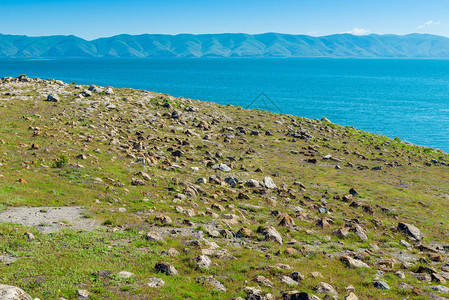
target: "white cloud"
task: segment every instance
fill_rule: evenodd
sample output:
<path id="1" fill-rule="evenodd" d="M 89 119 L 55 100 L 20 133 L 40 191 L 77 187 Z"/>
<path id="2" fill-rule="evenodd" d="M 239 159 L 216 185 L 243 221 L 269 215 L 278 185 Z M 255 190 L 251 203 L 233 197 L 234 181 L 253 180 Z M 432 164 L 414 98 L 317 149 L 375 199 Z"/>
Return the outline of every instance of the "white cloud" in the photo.
<path id="1" fill-rule="evenodd" d="M 426 22 L 419 26 L 417 27 L 420 29 L 426 28 L 431 26 L 434 25 L 439 25 L 440 23 L 440 21 L 436 21 L 430 20 Z"/>
<path id="2" fill-rule="evenodd" d="M 356 27 L 351 30 L 344 32 L 341 33 L 346 33 L 356 35 L 365 35 L 370 33 L 372 31 L 365 29 Z"/>

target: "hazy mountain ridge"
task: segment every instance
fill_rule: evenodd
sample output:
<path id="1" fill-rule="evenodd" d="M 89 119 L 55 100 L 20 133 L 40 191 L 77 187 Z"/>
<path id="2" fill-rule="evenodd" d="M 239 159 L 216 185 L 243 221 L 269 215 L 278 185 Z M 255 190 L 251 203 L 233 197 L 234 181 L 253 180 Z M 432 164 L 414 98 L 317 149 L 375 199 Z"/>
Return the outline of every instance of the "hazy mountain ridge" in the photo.
<path id="1" fill-rule="evenodd" d="M 194 35 L 190 34 L 170 35 L 155 34 L 135 35 L 120 35 L 88 41 L 75 36 L 58 36 L 32 37 L 13 35 L 0 35 L 0 58 L 25 58 L 102 57 L 330 57 L 387 58 L 449 58 L 449 38 L 433 35 L 424 34 L 394 35 L 376 35 L 356 36 L 348 34 L 340 34 L 318 37 L 272 33 L 254 35 L 244 34 L 210 34 Z"/>

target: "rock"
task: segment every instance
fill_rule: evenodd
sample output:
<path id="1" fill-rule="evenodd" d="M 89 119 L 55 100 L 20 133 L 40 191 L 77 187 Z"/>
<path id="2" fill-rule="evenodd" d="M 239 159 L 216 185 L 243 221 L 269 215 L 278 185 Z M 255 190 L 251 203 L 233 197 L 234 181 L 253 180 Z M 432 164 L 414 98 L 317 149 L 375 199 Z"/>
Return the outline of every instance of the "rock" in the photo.
<path id="1" fill-rule="evenodd" d="M 251 230 L 245 227 L 243 227 L 236 233 L 236 237 L 238 238 L 242 238 L 243 237 L 247 238 L 251 237 L 252 232 L 251 231 Z"/>
<path id="2" fill-rule="evenodd" d="M 368 239 L 366 232 L 360 225 L 356 224 L 355 224 L 353 228 L 350 230 L 353 232 L 363 241 L 367 241 Z"/>
<path id="3" fill-rule="evenodd" d="M 150 277 L 148 280 L 147 285 L 152 288 L 160 287 L 164 285 L 165 285 L 165 281 L 163 279 L 155 277 Z"/>
<path id="4" fill-rule="evenodd" d="M 46 101 L 55 102 L 59 102 L 60 100 L 59 96 L 56 94 L 49 94 L 47 97 Z"/>
<path id="5" fill-rule="evenodd" d="M 178 110 L 174 110 L 171 115 L 171 118 L 174 119 L 178 119 L 182 116 L 182 112 Z"/>
<path id="6" fill-rule="evenodd" d="M 343 299 L 348 300 L 358 300 L 358 297 L 352 292 L 351 292 Z"/>
<path id="7" fill-rule="evenodd" d="M 306 292 L 293 291 L 283 292 L 282 299 L 285 300 L 320 300 L 320 298 L 314 295 L 306 293 Z"/>
<path id="8" fill-rule="evenodd" d="M 435 291 L 440 293 L 449 294 L 449 288 L 445 286 L 439 285 L 435 285 L 437 286 L 430 286 L 428 287 Z"/>
<path id="9" fill-rule="evenodd" d="M 195 257 L 194 260 L 197 264 L 197 268 L 202 269 L 209 269 L 210 266 L 212 262 L 210 258 L 208 256 L 204 255 L 202 255 Z"/>
<path id="10" fill-rule="evenodd" d="M 207 179 L 203 177 L 199 178 L 198 178 L 196 182 L 198 184 L 206 184 L 207 183 Z"/>
<path id="11" fill-rule="evenodd" d="M 404 272 L 400 271 L 397 271 L 393 274 L 395 275 L 399 278 L 401 279 L 405 279 L 405 275 Z"/>
<path id="12" fill-rule="evenodd" d="M 418 228 L 413 225 L 406 223 L 401 223 L 403 222 L 399 223 L 398 224 L 397 229 L 407 236 L 417 241 L 419 241 L 423 239 L 423 236 L 421 232 Z"/>
<path id="13" fill-rule="evenodd" d="M 302 274 L 298 272 L 293 272 L 290 276 L 293 280 L 297 281 L 297 282 L 305 280 L 305 276 Z"/>
<path id="14" fill-rule="evenodd" d="M 256 276 L 254 280 L 255 281 L 258 283 L 260 283 L 267 287 L 273 287 L 273 285 L 271 281 L 265 277 L 260 275 L 258 276 Z"/>
<path id="15" fill-rule="evenodd" d="M 118 273 L 117 276 L 119 278 L 124 279 L 129 278 L 135 276 L 135 274 L 127 271 L 122 271 Z"/>
<path id="16" fill-rule="evenodd" d="M 382 281 L 374 281 L 373 284 L 374 287 L 378 289 L 381 289 L 390 290 L 390 288 L 388 284 L 386 282 Z"/>
<path id="17" fill-rule="evenodd" d="M 278 231 L 272 226 L 271 226 L 267 228 L 261 228 L 257 231 L 260 233 L 264 235 L 266 240 L 272 240 L 282 245 L 283 244 L 283 240 L 282 237 Z"/>
<path id="18" fill-rule="evenodd" d="M 145 185 L 145 184 L 144 180 L 137 178 L 132 178 L 131 183 L 132 186 L 141 186 Z"/>
<path id="19" fill-rule="evenodd" d="M 227 165 L 222 163 L 218 165 L 218 169 L 224 172 L 230 172 L 232 169 Z"/>
<path id="20" fill-rule="evenodd" d="M 158 214 L 154 219 L 154 221 L 162 224 L 170 224 L 172 223 L 172 219 L 168 216 L 160 214 Z"/>
<path id="21" fill-rule="evenodd" d="M 225 182 L 229 185 L 234 188 L 235 187 L 238 185 L 238 179 L 233 177 L 227 177 L 226 179 L 225 177 Z"/>
<path id="22" fill-rule="evenodd" d="M 289 227 L 291 228 L 296 226 L 296 225 L 293 219 L 290 215 L 284 214 L 282 216 L 281 214 L 281 219 L 278 225 L 281 226 Z"/>
<path id="23" fill-rule="evenodd" d="M 349 267 L 356 268 L 370 268 L 370 266 L 363 262 L 363 261 L 352 258 L 348 256 L 342 256 L 340 259 L 341 261 Z"/>
<path id="24" fill-rule="evenodd" d="M 290 277 L 283 275 L 279 277 L 281 282 L 286 284 L 290 286 L 294 286 L 298 285 L 298 282 L 294 280 Z"/>
<path id="25" fill-rule="evenodd" d="M 346 238 L 349 234 L 349 229 L 345 227 L 343 227 L 338 229 L 337 229 L 332 232 L 335 235 L 340 238 Z"/>
<path id="26" fill-rule="evenodd" d="M 260 187 L 260 183 L 257 180 L 251 179 L 246 182 L 246 186 L 256 188 Z"/>
<path id="27" fill-rule="evenodd" d="M 9 255 L 5 254 L 7 255 L 0 255 L 0 263 L 7 265 L 11 265 L 10 264 L 15 262 L 17 259 L 16 257 Z"/>
<path id="28" fill-rule="evenodd" d="M 26 292 L 19 288 L 14 286 L 0 284 L 0 299 L 5 300 L 32 300 L 31 296 L 26 293 Z"/>
<path id="29" fill-rule="evenodd" d="M 26 238 L 30 240 L 34 240 L 35 238 L 34 234 L 30 232 L 28 232 L 24 234 Z"/>
<path id="30" fill-rule="evenodd" d="M 113 89 L 111 87 L 107 87 L 105 91 L 104 92 L 108 95 L 112 95 L 113 93 Z"/>
<path id="31" fill-rule="evenodd" d="M 184 156 L 184 153 L 180 150 L 176 150 L 172 152 L 172 155 L 176 157 L 180 157 Z"/>
<path id="32" fill-rule="evenodd" d="M 83 300 L 87 300 L 89 297 L 89 293 L 90 295 L 89 291 L 85 290 L 77 290 L 78 299 Z"/>
<path id="33" fill-rule="evenodd" d="M 155 270 L 158 272 L 164 273 L 164 274 L 172 276 L 178 274 L 178 272 L 174 267 L 174 266 L 169 263 L 163 262 L 157 262 L 155 266 Z"/>
<path id="34" fill-rule="evenodd" d="M 195 278 L 195 281 L 201 284 L 206 284 L 206 283 L 213 286 L 216 290 L 224 292 L 226 292 L 226 289 L 224 285 L 211 276 L 201 276 L 203 277 L 199 277 Z"/>
<path id="35" fill-rule="evenodd" d="M 271 189 L 276 189 L 277 187 L 273 180 L 271 179 L 273 178 L 266 176 L 263 180 L 263 182 L 266 188 Z"/>
<path id="36" fill-rule="evenodd" d="M 162 236 L 158 234 L 153 232 L 150 232 L 146 234 L 145 239 L 149 241 L 156 242 L 163 241 L 163 237 Z"/>
<path id="37" fill-rule="evenodd" d="M 328 294 L 336 296 L 338 295 L 337 291 L 329 284 L 324 282 L 320 282 L 313 288 L 319 293 Z"/>

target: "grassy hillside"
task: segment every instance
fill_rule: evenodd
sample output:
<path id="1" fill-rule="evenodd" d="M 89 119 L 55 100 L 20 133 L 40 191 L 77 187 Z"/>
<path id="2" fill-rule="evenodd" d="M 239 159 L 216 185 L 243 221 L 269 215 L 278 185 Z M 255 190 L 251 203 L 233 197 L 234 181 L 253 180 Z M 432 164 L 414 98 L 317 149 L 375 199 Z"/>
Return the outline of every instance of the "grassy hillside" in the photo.
<path id="1" fill-rule="evenodd" d="M 331 123 L 327 120 L 314 120 L 198 101 L 138 90 L 82 86 L 53 80 L 31 79 L 24 76 L 0 80 L 0 283 L 20 287 L 33 297 L 44 299 L 76 299 L 88 291 L 90 299 L 228 299 L 240 297 L 253 299 L 315 299 L 330 296 L 344 299 L 352 289 L 359 299 L 442 299 L 449 291 L 445 282 L 449 277 L 447 261 L 449 198 L 449 159 L 448 154 Z M 91 225 L 80 228 L 70 222 L 76 215 L 61 216 L 49 223 L 54 207 L 84 207 L 79 219 Z M 39 207 L 33 215 L 40 223 L 31 227 L 25 222 L 28 217 L 9 222 L 20 207 Z M 164 285 L 152 287 L 158 279 L 163 279 Z M 166 262 L 176 269 L 177 275 L 166 275 L 173 271 Z M 296 298 L 286 292 L 297 290 Z"/>

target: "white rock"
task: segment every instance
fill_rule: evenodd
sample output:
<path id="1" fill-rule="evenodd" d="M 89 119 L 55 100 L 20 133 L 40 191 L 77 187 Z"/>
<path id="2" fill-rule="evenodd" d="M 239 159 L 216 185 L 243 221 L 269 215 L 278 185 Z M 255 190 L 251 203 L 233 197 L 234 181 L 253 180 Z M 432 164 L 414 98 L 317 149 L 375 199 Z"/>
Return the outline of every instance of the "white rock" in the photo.
<path id="1" fill-rule="evenodd" d="M 165 285 L 165 281 L 160 278 L 155 277 L 151 277 L 148 282 L 147 284 L 148 286 L 153 288 L 160 287 L 164 285 Z"/>
<path id="2" fill-rule="evenodd" d="M 0 299 L 5 300 L 32 300 L 31 296 L 30 296 L 20 288 L 14 286 L 4 285 L 0 284 Z"/>

